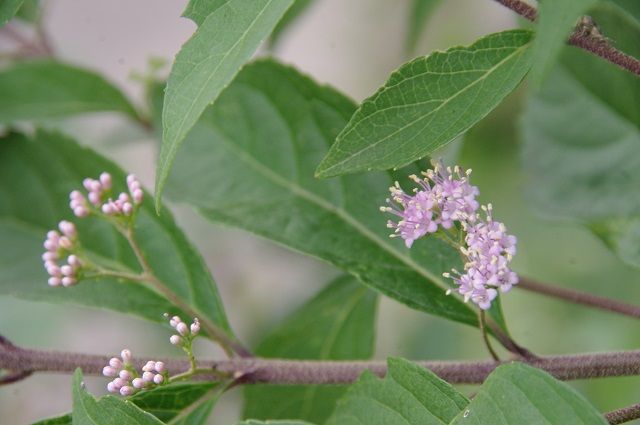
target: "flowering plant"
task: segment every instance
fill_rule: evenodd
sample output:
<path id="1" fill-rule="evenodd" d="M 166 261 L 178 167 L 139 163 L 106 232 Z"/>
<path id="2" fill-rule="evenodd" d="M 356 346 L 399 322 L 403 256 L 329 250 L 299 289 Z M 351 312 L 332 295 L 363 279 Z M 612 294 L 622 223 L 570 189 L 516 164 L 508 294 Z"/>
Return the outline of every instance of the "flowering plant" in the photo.
<path id="1" fill-rule="evenodd" d="M 237 424 L 241 425 L 378 424 L 619 424 L 640 418 L 638 400 L 638 390 L 602 377 L 640 376 L 637 323 L 620 321 L 610 312 L 640 319 L 633 286 L 623 284 L 638 278 L 640 235 L 637 160 L 640 156 L 638 7 L 625 0 L 543 1 L 537 8 L 520 0 L 497 0 L 503 7 L 533 22 L 486 35 L 467 45 L 419 56 L 401 65 L 377 91 L 360 103 L 300 72 L 279 49 L 288 23 L 314 16 L 310 0 L 190 0 L 183 15 L 199 27 L 178 52 L 167 76 L 159 59 L 132 77 L 146 96 L 139 103 L 94 71 L 67 63 L 55 35 L 50 37 L 48 2 L 6 0 L 0 7 L 0 291 L 2 324 L 0 340 L 0 411 L 14 399 L 53 401 L 62 391 L 49 391 L 41 377 L 47 373 L 73 374 L 70 395 L 49 410 L 13 409 L 0 420 L 21 423 L 69 409 L 38 424 Z M 32 300 L 98 308 L 132 316 L 125 318 L 94 310 L 90 314 L 65 306 L 72 320 L 53 340 L 59 351 L 21 347 L 8 339 L 30 342 L 32 324 L 51 334 L 61 327 Z M 278 266 L 263 268 L 259 252 L 271 252 L 251 238 L 193 223 L 183 209 L 175 220 L 163 199 L 191 206 L 205 221 L 240 229 L 294 251 L 268 256 Z M 420 31 L 438 2 L 414 0 L 411 7 L 406 47 L 413 57 L 420 48 Z M 90 112 L 116 115 L 118 137 L 132 144 L 103 146 L 78 121 L 95 130 Z M 341 274 L 294 310 L 294 292 L 309 290 L 322 275 Z M 159 145 L 154 192 L 144 188 L 153 181 L 143 165 Z M 119 159 L 137 174 L 127 173 L 106 157 Z M 143 332 L 133 316 L 157 325 Z M 242 413 L 232 395 L 242 389 Z M 144 156 L 119 150 L 144 148 Z M 563 308 L 541 300 L 567 301 Z M 556 355 L 580 347 L 585 353 Z M 158 144 L 132 143 L 142 137 Z M 265 38 L 270 41 L 251 59 Z M 85 377 L 100 376 L 99 384 Z"/>

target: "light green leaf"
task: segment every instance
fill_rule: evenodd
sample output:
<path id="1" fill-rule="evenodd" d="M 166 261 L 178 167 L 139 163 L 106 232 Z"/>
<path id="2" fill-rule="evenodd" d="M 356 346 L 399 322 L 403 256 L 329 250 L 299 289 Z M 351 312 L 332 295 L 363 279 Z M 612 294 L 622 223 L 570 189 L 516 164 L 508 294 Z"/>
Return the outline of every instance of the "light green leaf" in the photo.
<path id="1" fill-rule="evenodd" d="M 459 393 L 450 385 L 428 370 L 407 360 L 390 358 L 388 362 L 388 374 L 383 380 L 366 371 L 356 384 L 352 385 L 346 395 L 340 400 L 336 411 L 327 423 L 329 425 L 383 424 L 388 425 L 446 425 L 469 404 L 468 399 Z M 485 424 L 494 424 L 490 421 Z"/>
<path id="2" fill-rule="evenodd" d="M 416 59 L 402 66 L 377 93 L 362 103 L 316 170 L 316 177 L 327 177 L 373 169 L 378 170 L 404 166 L 429 154 L 453 140 L 493 110 L 520 82 L 530 68 L 531 60 L 529 45 L 532 35 L 529 31 L 513 30 L 485 36 L 469 47 L 457 47 Z"/>
<path id="3" fill-rule="evenodd" d="M 440 4 L 442 0 L 412 0 L 408 18 L 408 29 L 405 46 L 407 52 L 413 52 L 422 33 L 425 25 L 435 10 Z"/>
<path id="4" fill-rule="evenodd" d="M 609 422 L 586 400 L 568 385 L 555 379 L 545 372 L 521 363 L 512 363 L 499 367 L 492 373 L 481 387 L 469 405 L 456 418 L 450 425 L 520 425 L 524 424 L 573 425 L 605 425 Z"/>
<path id="5" fill-rule="evenodd" d="M 247 62 L 263 40 L 268 36 L 294 0 L 207 0 L 201 3 L 197 0 L 191 0 L 189 7 L 185 13 L 196 21 L 199 27 L 195 34 L 184 44 L 177 55 L 167 84 L 162 117 L 163 127 L 163 140 L 156 175 L 156 208 L 159 209 L 162 190 L 179 146 L 207 106 L 214 102 L 224 87 L 228 85 L 243 65 Z"/>
<path id="6" fill-rule="evenodd" d="M 534 63 L 531 74 L 534 85 L 539 86 L 553 66 L 557 59 L 570 34 L 578 21 L 579 17 L 589 9 L 598 0 L 552 0 L 539 2 L 539 17 L 532 49 Z"/>
<path id="7" fill-rule="evenodd" d="M 640 3 L 636 0 L 609 0 L 618 6 L 626 12 L 629 16 L 634 18 L 636 21 L 640 22 Z M 600 24 L 600 22 L 597 23 Z"/>
<path id="8" fill-rule="evenodd" d="M 313 425 L 307 422 L 291 420 L 275 420 L 273 421 L 269 420 L 265 421 L 251 420 L 240 422 L 236 425 Z"/>
<path id="9" fill-rule="evenodd" d="M 352 277 L 347 276 L 336 280 L 293 314 L 261 343 L 255 353 L 262 357 L 297 359 L 340 360 L 368 359 L 373 355 L 376 302 L 376 294 L 361 285 Z M 346 386 L 297 386 L 253 385 L 245 387 L 245 406 L 243 416 L 247 418 L 264 419 L 300 419 L 323 424 L 331 414 L 337 400 L 346 390 Z"/>
<path id="10" fill-rule="evenodd" d="M 105 396 L 97 400 L 84 389 L 83 377 L 80 369 L 77 369 L 74 375 L 73 382 L 73 425 L 80 425 L 154 425 L 163 424 L 156 417 L 142 410 L 131 402 L 111 396 Z"/>
<path id="11" fill-rule="evenodd" d="M 24 0 L 2 0 L 0 3 L 0 27 L 2 26 L 11 19 L 12 19 L 22 4 Z"/>
<path id="12" fill-rule="evenodd" d="M 374 173 L 322 181 L 313 178 L 313 167 L 322 156 L 354 110 L 354 105 L 347 99 L 328 87 L 322 87 L 292 69 L 270 61 L 261 61 L 246 67 L 213 107 L 208 110 L 189 136 L 189 142 L 178 156 L 168 191 L 170 197 L 197 207 L 209 219 L 245 229 L 293 249 L 320 258 L 353 275 L 368 286 L 413 308 L 473 325 L 477 324 L 476 312 L 456 296 L 446 296 L 445 291 L 451 283 L 441 276 L 453 266 L 461 267 L 459 253 L 436 238 L 423 238 L 409 251 L 400 240 L 389 239 L 386 223 L 390 217 L 378 210 L 384 204 L 392 180 L 388 173 Z"/>
<path id="13" fill-rule="evenodd" d="M 121 112 L 137 120 L 137 115 L 134 108 L 119 90 L 100 76 L 90 71 L 50 60 L 18 63 L 0 71 L 0 123 L 6 124 L 23 120 L 39 120 L 92 112 L 107 111 Z"/>
<path id="14" fill-rule="evenodd" d="M 303 15 L 312 4 L 314 0 L 294 0 L 292 5 L 283 16 L 274 29 L 271 35 L 270 42 L 271 46 L 277 45 L 283 35 L 293 22 L 294 22 L 302 15 Z"/>
<path id="15" fill-rule="evenodd" d="M 186 409 L 195 407 L 192 413 L 190 410 L 187 415 L 197 412 L 202 406 L 212 402 L 208 396 L 218 384 L 209 382 L 207 383 L 182 383 L 159 387 L 155 389 L 138 393 L 127 399 L 129 401 L 145 411 L 152 414 L 157 418 L 165 422 L 173 420 Z M 32 425 L 72 425 L 72 413 L 53 418 L 47 419 L 38 422 Z M 204 421 L 185 422 L 183 423 L 193 425 L 203 423 Z M 173 422 L 175 424 L 183 422 Z"/>
<path id="16" fill-rule="evenodd" d="M 564 54 L 563 66 L 556 70 L 526 108 L 521 125 L 521 132 L 524 143 L 524 163 L 532 177 L 529 192 L 534 207 L 547 217 L 575 220 L 586 225 L 600 237 L 627 263 L 640 267 L 640 213 L 640 197 L 634 189 L 640 185 L 640 176 L 637 171 L 640 163 L 640 79 L 613 66 L 576 49 L 568 48 Z M 632 32 L 633 27 L 616 18 L 617 11 L 608 6 L 594 11 L 595 19 L 605 25 L 605 30 L 612 33 L 628 33 L 627 46 L 631 54 L 640 54 L 640 31 Z"/>
<path id="17" fill-rule="evenodd" d="M 69 192 L 82 187 L 82 179 L 88 176 L 97 177 L 103 170 L 112 173 L 115 191 L 126 191 L 125 173 L 112 163 L 90 150 L 79 146 L 74 141 L 55 133 L 40 132 L 32 140 L 14 133 L 0 139 L 0 240 L 12 248 L 0 250 L 0 294 L 41 301 L 72 303 L 105 308 L 136 315 L 158 322 L 165 322 L 163 312 L 180 314 L 186 319 L 185 307 L 190 308 L 191 314 L 230 332 L 224 311 L 215 285 L 200 255 L 188 241 L 168 213 L 160 217 L 155 214 L 151 198 L 147 195 L 136 220 L 136 235 L 142 251 L 156 275 L 181 302 L 179 306 L 174 305 L 149 287 L 135 282 L 105 278 L 83 282 L 71 288 L 52 288 L 47 285 L 47 275 L 42 266 L 42 245 L 47 231 L 56 227 L 59 220 L 66 219 L 76 223 L 80 240 L 85 250 L 94 257 L 107 259 L 120 271 L 139 272 L 140 268 L 127 243 L 112 226 L 94 217 L 79 219 L 73 217 L 68 206 Z"/>

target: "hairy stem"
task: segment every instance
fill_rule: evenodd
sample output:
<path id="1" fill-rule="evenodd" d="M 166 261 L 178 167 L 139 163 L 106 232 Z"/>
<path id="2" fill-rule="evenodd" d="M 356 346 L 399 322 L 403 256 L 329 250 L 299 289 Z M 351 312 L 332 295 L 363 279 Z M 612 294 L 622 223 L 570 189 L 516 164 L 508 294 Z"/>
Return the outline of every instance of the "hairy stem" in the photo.
<path id="1" fill-rule="evenodd" d="M 344 384 L 354 382 L 363 371 L 367 369 L 380 376 L 385 376 L 387 364 L 383 361 L 317 361 L 247 358 L 236 357 L 225 360 L 207 360 L 198 362 L 198 369 L 207 368 L 213 369 L 210 375 L 198 373 L 197 379 L 220 380 L 220 374 L 236 377 L 241 383 L 302 384 Z M 567 380 L 619 376 L 640 376 L 640 350 L 629 351 L 608 353 L 594 353 L 541 357 L 521 360 L 550 373 L 559 379 Z M 90 375 L 101 375 L 102 369 L 112 356 L 107 356 L 26 349 L 16 347 L 0 338 L 0 368 L 15 372 L 39 372 L 72 373 L 77 367 L 81 367 L 84 373 Z M 429 369 L 448 382 L 477 384 L 483 382 L 496 367 L 509 361 L 417 361 L 417 363 Z M 172 373 L 186 372 L 191 368 L 188 359 L 161 359 Z M 137 368 L 141 368 L 145 362 L 137 359 L 134 363 Z"/>
<path id="2" fill-rule="evenodd" d="M 640 418 L 640 404 L 635 404 L 630 406 L 606 413 L 605 417 L 610 424 L 614 425 L 623 423 L 628 422 Z"/>
<path id="3" fill-rule="evenodd" d="M 640 75 L 640 61 L 637 59 L 624 53 L 612 46 L 610 42 L 600 34 L 595 32 L 586 30 L 581 23 L 571 35 L 567 41 L 568 44 L 581 48 L 594 54 L 636 75 Z M 530 21 L 536 21 L 538 14 L 536 8 L 520 0 L 494 0 L 522 16 Z"/>
<path id="4" fill-rule="evenodd" d="M 526 278 L 522 278 L 516 287 L 526 290 L 579 304 L 617 313 L 636 318 L 640 318 L 640 307 L 622 302 L 603 297 L 574 290 L 545 284 Z"/>

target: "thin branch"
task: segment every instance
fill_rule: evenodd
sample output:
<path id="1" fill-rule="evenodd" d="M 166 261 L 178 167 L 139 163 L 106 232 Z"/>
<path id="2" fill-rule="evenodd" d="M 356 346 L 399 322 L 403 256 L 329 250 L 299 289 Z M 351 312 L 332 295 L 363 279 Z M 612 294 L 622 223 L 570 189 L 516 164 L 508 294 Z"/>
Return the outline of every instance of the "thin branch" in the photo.
<path id="1" fill-rule="evenodd" d="M 605 417 L 610 424 L 615 425 L 631 421 L 640 418 L 640 404 L 635 404 L 630 406 L 606 413 Z"/>
<path id="2" fill-rule="evenodd" d="M 640 76 L 640 60 L 626 54 L 617 49 L 601 34 L 597 31 L 590 31 L 591 24 L 582 20 L 576 29 L 567 40 L 569 44 L 590 52 L 630 72 Z M 530 21 L 535 21 L 538 15 L 537 9 L 523 1 L 519 0 L 494 0 L 512 10 Z"/>
<path id="3" fill-rule="evenodd" d="M 545 284 L 526 278 L 522 278 L 516 287 L 537 293 L 547 295 L 552 297 L 579 304 L 617 313 L 636 318 L 640 318 L 640 307 L 622 302 L 603 297 L 574 290 Z"/>
<path id="4" fill-rule="evenodd" d="M 369 370 L 381 377 L 386 374 L 386 363 L 382 361 L 315 361 L 251 358 L 236 358 L 224 360 L 208 360 L 198 362 L 198 368 L 213 368 L 211 375 L 198 375 L 197 379 L 220 380 L 220 373 L 230 376 L 238 377 L 240 383 L 304 384 L 345 384 L 354 382 L 364 370 Z M 559 379 L 567 380 L 619 376 L 631 376 L 640 375 L 640 350 L 622 352 L 551 356 L 522 361 L 533 366 L 547 371 Z M 71 373 L 79 366 L 87 375 L 99 375 L 111 356 L 107 356 L 36 350 L 20 348 L 2 343 L 0 347 L 0 368 L 14 371 Z M 509 361 L 498 362 L 492 361 L 422 361 L 416 362 L 429 369 L 448 382 L 474 384 L 483 382 L 496 367 Z M 172 374 L 188 371 L 190 366 L 188 359 L 154 359 L 163 361 Z M 141 357 L 134 362 L 138 368 L 142 367 L 145 363 Z"/>

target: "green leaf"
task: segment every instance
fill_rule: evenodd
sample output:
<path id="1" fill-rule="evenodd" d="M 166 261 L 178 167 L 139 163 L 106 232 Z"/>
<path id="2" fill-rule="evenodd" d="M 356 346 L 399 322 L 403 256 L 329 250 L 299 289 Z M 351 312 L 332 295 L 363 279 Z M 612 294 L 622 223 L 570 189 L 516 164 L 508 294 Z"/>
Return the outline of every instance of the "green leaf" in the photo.
<path id="1" fill-rule="evenodd" d="M 249 420 L 237 423 L 237 425 L 313 425 L 307 422 L 291 420 L 277 420 L 273 421 L 269 420 L 266 421 Z"/>
<path id="2" fill-rule="evenodd" d="M 34 23 L 40 18 L 40 0 L 25 0 L 22 5 L 18 10 L 15 16 L 27 22 Z"/>
<path id="3" fill-rule="evenodd" d="M 112 163 L 90 150 L 79 146 L 74 141 L 55 133 L 39 132 L 32 140 L 18 134 L 11 134 L 0 140 L 0 240 L 12 248 L 0 250 L 0 294 L 42 301 L 72 303 L 105 308 L 136 315 L 154 321 L 164 323 L 163 313 L 181 314 L 185 319 L 189 316 L 181 306 L 175 306 L 149 287 L 135 282 L 105 278 L 84 282 L 69 288 L 52 288 L 47 285 L 47 275 L 42 266 L 42 244 L 47 231 L 56 227 L 58 222 L 63 219 L 75 221 L 83 248 L 92 256 L 110 261 L 112 266 L 124 271 L 141 272 L 133 253 L 126 242 L 113 227 L 96 218 L 77 219 L 73 217 L 68 206 L 69 192 L 82 187 L 82 179 L 88 176 L 97 177 L 103 170 L 112 173 L 116 192 L 126 190 L 125 173 Z M 214 282 L 199 254 L 176 225 L 169 213 L 160 218 L 154 212 L 152 200 L 147 196 L 136 219 L 136 235 L 142 251 L 157 277 L 199 318 L 230 332 L 224 311 Z"/>
<path id="4" fill-rule="evenodd" d="M 461 267 L 459 253 L 436 238 L 423 238 L 409 251 L 400 240 L 389 238 L 386 223 L 390 217 L 378 210 L 384 204 L 392 180 L 388 173 L 374 173 L 322 181 L 313 178 L 313 167 L 324 154 L 337 133 L 344 126 L 355 106 L 347 99 L 328 87 L 320 86 L 292 69 L 270 61 L 261 61 L 246 67 L 213 107 L 208 110 L 189 136 L 189 141 L 178 156 L 168 190 L 169 197 L 198 207 L 203 215 L 211 220 L 242 228 L 301 252 L 320 258 L 353 275 L 368 286 L 413 308 L 476 326 L 478 317 L 473 309 L 456 296 L 446 296 L 445 291 L 451 283 L 441 276 L 453 266 Z"/>
<path id="5" fill-rule="evenodd" d="M 545 77 L 550 72 L 569 36 L 576 24 L 579 17 L 595 4 L 597 0 L 552 0 L 539 2 L 539 17 L 532 49 L 533 55 L 533 65 L 531 77 L 535 85 L 539 86 Z"/>
<path id="6" fill-rule="evenodd" d="M 410 10 L 410 14 L 408 18 L 408 28 L 407 37 L 405 41 L 405 47 L 407 52 L 413 52 L 424 29 L 424 26 L 435 10 L 440 4 L 442 0 L 412 0 Z"/>
<path id="7" fill-rule="evenodd" d="M 604 425 L 608 423 L 600 413 L 586 400 L 568 385 L 555 379 L 545 372 L 521 363 L 512 363 L 499 367 L 492 373 L 481 387 L 469 405 L 456 418 L 450 425 L 468 424 L 516 425 L 526 424 L 573 425 Z"/>
<path id="8" fill-rule="evenodd" d="M 636 0 L 609 0 L 618 6 L 622 9 L 637 21 L 640 22 L 640 3 Z M 600 24 L 600 22 L 597 23 Z"/>
<path id="9" fill-rule="evenodd" d="M 179 146 L 207 106 L 214 102 L 224 87 L 228 85 L 243 65 L 247 62 L 263 40 L 268 36 L 294 0 L 207 0 L 203 2 L 191 0 L 185 15 L 193 18 L 199 27 L 195 34 L 184 44 L 177 55 L 167 84 L 162 117 L 163 127 L 163 140 L 156 175 L 156 208 L 159 209 L 162 190 Z"/>
<path id="10" fill-rule="evenodd" d="M 2 0 L 0 3 L 0 27 L 13 18 L 16 13 L 22 4 L 24 0 Z"/>
<path id="11" fill-rule="evenodd" d="M 374 348 L 374 334 L 376 303 L 376 295 L 358 283 L 353 277 L 345 276 L 336 280 L 293 314 L 261 343 L 256 352 L 261 357 L 296 359 L 340 360 L 368 359 L 372 356 Z M 331 413 L 337 400 L 346 390 L 346 386 L 295 386 L 253 385 L 245 387 L 245 406 L 243 416 L 247 418 L 264 419 L 300 419 L 323 424 Z"/>
<path id="12" fill-rule="evenodd" d="M 513 30 L 489 35 L 480 39 L 468 47 L 457 47 L 416 59 L 402 66 L 377 93 L 362 103 L 316 170 L 316 177 L 327 177 L 373 169 L 387 169 L 404 166 L 429 154 L 453 140 L 493 110 L 520 82 L 531 66 L 529 43 L 532 36 L 531 31 Z"/>
<path id="13" fill-rule="evenodd" d="M 73 425 L 119 425 L 123 424 L 134 425 L 154 425 L 163 424 L 156 417 L 142 410 L 132 403 L 109 395 L 97 400 L 84 389 L 83 377 L 80 369 L 76 369 L 73 379 Z"/>
<path id="14" fill-rule="evenodd" d="M 91 112 L 106 111 L 120 112 L 137 120 L 136 111 L 122 93 L 110 83 L 100 76 L 90 71 L 50 60 L 40 60 L 38 61 L 19 63 L 0 71 L 0 123 L 6 124 L 24 120 L 39 120 Z"/>
<path id="15" fill-rule="evenodd" d="M 219 384 L 211 382 L 206 383 L 181 383 L 164 386 L 148 391 L 138 393 L 127 399 L 141 409 L 152 414 L 157 418 L 165 422 L 171 421 L 190 407 L 196 407 L 192 412 L 186 412 L 187 416 L 198 411 L 204 406 L 212 407 L 208 404 L 216 400 L 210 400 L 208 395 Z M 40 421 L 33 425 L 72 425 L 72 413 Z M 203 423 L 204 421 L 184 422 L 185 423 L 194 424 Z M 175 424 L 183 422 L 174 422 Z"/>
<path id="16" fill-rule="evenodd" d="M 336 411 L 326 424 L 331 425 L 381 424 L 390 425 L 439 425 L 448 424 L 469 403 L 468 399 L 459 393 L 450 385 L 428 370 L 407 360 L 390 358 L 388 362 L 388 373 L 384 379 L 380 379 L 368 371 L 363 374 L 357 383 L 353 385 L 339 403 Z M 490 421 L 484 424 L 495 424 Z"/>
<path id="17" fill-rule="evenodd" d="M 637 77 L 576 49 L 567 49 L 564 53 L 563 66 L 556 70 L 526 108 L 521 125 L 521 133 L 524 143 L 524 163 L 532 177 L 529 192 L 533 207 L 546 216 L 557 219 L 572 219 L 587 226 L 606 242 L 626 263 L 640 266 L 640 213 L 640 197 L 632 188 L 640 186 L 640 177 L 637 171 L 640 164 L 640 81 Z M 594 18 L 603 24 L 606 31 L 614 35 L 628 34 L 625 48 L 632 54 L 640 55 L 640 31 L 633 31 L 635 24 L 625 23 L 616 10 L 610 7 L 594 9 Z"/>

